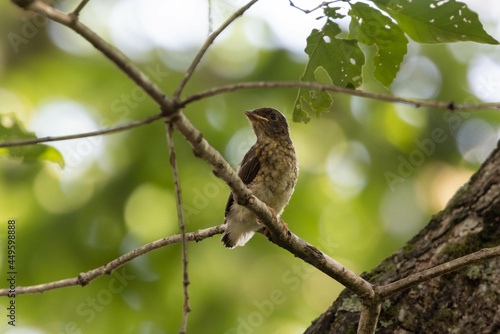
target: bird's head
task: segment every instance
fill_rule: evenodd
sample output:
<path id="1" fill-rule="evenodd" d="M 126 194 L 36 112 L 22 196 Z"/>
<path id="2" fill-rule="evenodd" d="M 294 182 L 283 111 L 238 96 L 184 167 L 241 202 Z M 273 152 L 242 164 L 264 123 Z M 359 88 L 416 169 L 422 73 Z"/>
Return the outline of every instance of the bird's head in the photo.
<path id="1" fill-rule="evenodd" d="M 249 119 L 252 125 L 253 130 L 258 139 L 263 139 L 267 138 L 272 139 L 289 138 L 289 127 L 286 119 L 284 115 L 277 110 L 272 108 L 261 108 L 251 111 L 246 111 L 245 114 Z"/>

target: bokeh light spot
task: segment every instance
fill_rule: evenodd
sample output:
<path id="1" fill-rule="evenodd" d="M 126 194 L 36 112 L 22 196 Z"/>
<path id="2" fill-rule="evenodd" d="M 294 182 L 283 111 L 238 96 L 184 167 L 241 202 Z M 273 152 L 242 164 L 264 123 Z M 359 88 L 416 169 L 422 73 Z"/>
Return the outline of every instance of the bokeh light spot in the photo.
<path id="1" fill-rule="evenodd" d="M 234 134 L 228 143 L 225 149 L 225 156 L 228 162 L 233 166 L 237 166 L 243 158 L 245 154 L 256 141 L 256 138 L 252 131 L 251 127 L 247 127 L 240 130 Z"/>
<path id="2" fill-rule="evenodd" d="M 177 216 L 174 196 L 168 191 L 160 188 L 152 184 L 142 184 L 136 188 L 128 198 L 125 208 L 125 219 L 126 225 L 130 232 L 142 242 L 149 242 L 175 233 L 178 227 L 176 218 Z"/>
<path id="3" fill-rule="evenodd" d="M 456 142 L 459 150 L 464 159 L 473 163 L 482 163 L 494 149 L 499 138 L 499 131 L 486 121 L 479 119 L 472 119 L 466 121 L 459 129 L 456 136 Z"/>
<path id="4" fill-rule="evenodd" d="M 409 237 L 420 228 L 425 219 L 424 212 L 418 203 L 418 196 L 415 192 L 415 188 L 412 182 L 408 180 L 396 188 L 393 191 L 389 190 L 383 195 L 380 206 L 380 214 L 386 231 L 393 236 L 403 238 Z"/>
<path id="5" fill-rule="evenodd" d="M 460 188 L 469 180 L 473 172 L 474 171 L 464 168 L 457 167 L 440 162 L 434 162 L 425 167 L 423 172 L 419 178 L 421 184 L 422 184 L 424 192 L 423 196 L 429 213 L 434 213 L 444 209 L 446 205 Z"/>
<path id="6" fill-rule="evenodd" d="M 71 187 L 63 187 L 58 176 L 54 173 L 53 169 L 46 167 L 39 172 L 35 179 L 33 188 L 36 199 L 47 211 L 54 213 L 67 213 L 75 210 L 83 206 L 90 198 L 94 192 L 94 187 L 93 182 L 90 182 L 83 178 L 72 182 Z"/>
<path id="7" fill-rule="evenodd" d="M 467 76 L 469 84 L 474 94 L 480 99 L 487 102 L 497 102 L 500 95 L 500 63 L 492 59 L 488 56 L 480 55 L 473 60 L 471 65 L 468 70 L 468 76 Z"/>
<path id="8" fill-rule="evenodd" d="M 358 142 L 353 141 L 351 142 L 344 142 L 337 145 L 332 148 L 328 156 L 326 164 L 326 170 L 330 178 L 333 182 L 333 190 L 340 195 L 347 197 L 351 197 L 360 193 L 366 185 L 368 180 L 368 176 L 367 172 L 370 164 L 370 156 L 365 146 Z"/>
<path id="9" fill-rule="evenodd" d="M 15 114 L 16 118 L 18 118 L 22 123 L 26 122 L 27 118 L 27 109 L 20 97 L 20 96 L 15 93 L 11 91 L 0 88 L 0 101 L 2 101 L 0 105 L 0 114 Z"/>
<path id="10" fill-rule="evenodd" d="M 98 130 L 96 122 L 91 118 L 90 111 L 84 106 L 76 102 L 68 100 L 53 100 L 42 104 L 38 107 L 31 120 L 29 126 L 30 130 L 34 131 L 38 137 L 69 135 Z M 65 164 L 64 170 L 60 171 L 62 173 L 63 181 L 70 180 L 68 181 L 76 180 L 82 176 L 104 152 L 104 140 L 103 136 L 92 137 L 46 143 L 53 146 L 62 154 Z"/>
<path id="11" fill-rule="evenodd" d="M 412 57 L 407 57 L 403 63 L 399 72 L 391 87 L 394 95 L 399 96 L 427 99 L 436 96 L 440 89 L 442 80 L 440 71 L 434 62 L 427 57 L 419 56 L 414 56 Z"/>

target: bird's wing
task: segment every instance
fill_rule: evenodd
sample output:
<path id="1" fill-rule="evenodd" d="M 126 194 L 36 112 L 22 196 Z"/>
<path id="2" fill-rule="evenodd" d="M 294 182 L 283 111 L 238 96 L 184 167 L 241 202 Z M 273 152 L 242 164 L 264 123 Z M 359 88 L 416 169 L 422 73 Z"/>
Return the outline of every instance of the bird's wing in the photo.
<path id="1" fill-rule="evenodd" d="M 231 207 L 234 202 L 234 200 L 232 192 L 231 192 L 228 199 L 225 211 L 225 216 L 226 218 L 229 213 L 231 208 Z"/>
<path id="2" fill-rule="evenodd" d="M 258 156 L 260 151 L 256 148 L 255 144 L 247 153 L 244 157 L 239 167 L 238 176 L 242 179 L 243 183 L 247 185 L 251 183 L 255 178 L 260 169 L 260 162 Z M 230 193 L 226 207 L 225 212 L 225 218 L 229 214 L 231 207 L 234 202 L 234 198 L 232 193 Z"/>
<path id="3" fill-rule="evenodd" d="M 260 169 L 260 163 L 259 156 L 260 154 L 259 149 L 256 148 L 255 144 L 247 153 L 244 157 L 241 163 L 239 168 L 238 175 L 241 179 L 243 183 L 247 185 L 251 183 L 255 178 Z"/>

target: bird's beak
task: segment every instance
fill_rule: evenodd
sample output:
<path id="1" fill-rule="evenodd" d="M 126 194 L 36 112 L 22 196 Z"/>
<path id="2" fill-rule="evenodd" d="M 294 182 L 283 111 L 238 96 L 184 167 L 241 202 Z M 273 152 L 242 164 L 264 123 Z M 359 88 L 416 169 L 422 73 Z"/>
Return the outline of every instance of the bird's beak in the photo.
<path id="1" fill-rule="evenodd" d="M 249 119 L 252 122 L 263 123 L 267 123 L 268 121 L 268 119 L 259 115 L 256 114 L 252 111 L 246 111 L 245 114 Z"/>

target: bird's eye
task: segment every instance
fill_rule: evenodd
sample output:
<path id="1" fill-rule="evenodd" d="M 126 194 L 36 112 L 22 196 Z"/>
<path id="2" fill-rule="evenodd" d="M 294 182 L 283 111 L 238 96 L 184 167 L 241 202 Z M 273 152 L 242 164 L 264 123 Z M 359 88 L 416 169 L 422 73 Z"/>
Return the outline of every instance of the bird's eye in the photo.
<path id="1" fill-rule="evenodd" d="M 270 116 L 271 120 L 276 120 L 277 119 L 277 115 L 275 113 L 271 113 Z"/>

